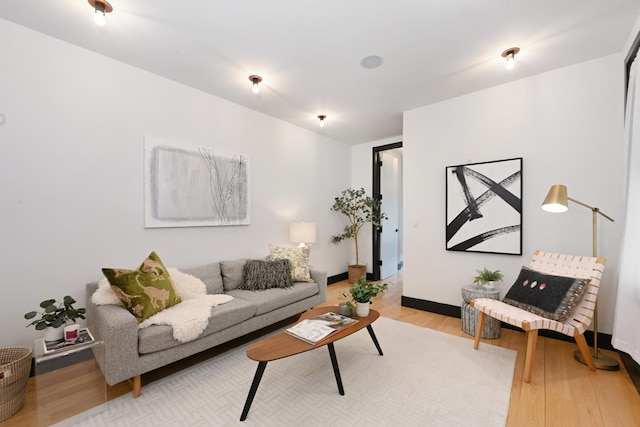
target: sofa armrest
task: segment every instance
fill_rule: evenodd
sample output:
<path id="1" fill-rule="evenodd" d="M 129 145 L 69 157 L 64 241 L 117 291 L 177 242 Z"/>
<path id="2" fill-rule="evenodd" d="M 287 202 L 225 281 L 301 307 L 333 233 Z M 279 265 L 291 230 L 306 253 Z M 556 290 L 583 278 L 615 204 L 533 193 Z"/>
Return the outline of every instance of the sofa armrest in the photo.
<path id="1" fill-rule="evenodd" d="M 326 302 L 327 290 L 327 275 L 326 271 L 324 271 L 310 267 L 309 269 L 311 277 L 314 282 L 318 284 L 319 288 L 319 295 L 322 299 L 323 302 Z"/>
<path id="2" fill-rule="evenodd" d="M 134 316 L 121 305 L 96 305 L 91 302 L 91 298 L 96 287 L 94 283 L 86 285 L 87 295 L 87 324 L 95 339 L 104 341 L 104 356 L 102 361 L 98 359 L 107 383 L 112 385 L 134 376 L 135 372 L 129 372 L 129 368 L 136 365 L 139 358 L 138 349 L 138 325 Z"/>

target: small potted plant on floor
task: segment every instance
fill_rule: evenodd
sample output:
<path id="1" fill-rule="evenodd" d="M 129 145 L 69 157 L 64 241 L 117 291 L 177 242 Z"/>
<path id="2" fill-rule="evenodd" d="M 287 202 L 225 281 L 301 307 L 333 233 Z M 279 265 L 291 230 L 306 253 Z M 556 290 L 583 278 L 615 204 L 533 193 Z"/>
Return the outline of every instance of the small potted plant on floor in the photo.
<path id="1" fill-rule="evenodd" d="M 28 324 L 27 327 L 34 326 L 36 330 L 45 330 L 45 341 L 59 341 L 64 338 L 63 333 L 64 328 L 60 327 L 74 321 L 79 318 L 85 319 L 86 308 L 74 308 L 73 305 L 77 301 L 69 296 L 65 296 L 62 302 L 59 302 L 54 299 L 43 300 L 40 304 L 41 312 L 31 311 L 25 314 L 24 318 L 28 320 L 34 318 L 39 315 L 40 317 Z"/>
<path id="2" fill-rule="evenodd" d="M 484 266 L 483 270 L 476 270 L 478 274 L 474 278 L 473 283 L 477 285 L 482 285 L 487 288 L 492 289 L 495 287 L 495 282 L 501 281 L 503 279 L 503 275 L 500 270 L 494 270 L 496 271 L 489 270 Z"/>
<path id="3" fill-rule="evenodd" d="M 368 316 L 371 302 L 371 298 L 372 298 L 388 289 L 387 283 L 379 284 L 368 282 L 363 278 L 362 278 L 351 285 L 349 292 L 352 298 L 356 303 L 356 314 L 360 317 L 364 317 Z"/>
<path id="4" fill-rule="evenodd" d="M 363 226 L 370 223 L 377 229 L 380 230 L 382 220 L 387 219 L 387 216 L 381 212 L 381 201 L 365 195 L 365 188 L 355 189 L 350 188 L 342 191 L 341 196 L 334 199 L 334 203 L 331 209 L 346 216 L 349 222 L 344 228 L 342 233 L 331 237 L 332 243 L 337 244 L 344 240 L 353 238 L 355 243 L 355 264 L 348 265 L 348 269 L 349 283 L 353 283 L 366 275 L 366 265 L 361 265 L 359 261 L 359 234 Z"/>

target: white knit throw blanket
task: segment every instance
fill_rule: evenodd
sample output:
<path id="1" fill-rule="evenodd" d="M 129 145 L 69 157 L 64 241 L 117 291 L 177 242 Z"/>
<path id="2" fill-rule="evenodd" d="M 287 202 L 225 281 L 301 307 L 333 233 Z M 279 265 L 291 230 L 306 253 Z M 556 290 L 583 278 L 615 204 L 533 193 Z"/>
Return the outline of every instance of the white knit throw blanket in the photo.
<path id="1" fill-rule="evenodd" d="M 159 312 L 140 323 L 137 328 L 145 328 L 152 325 L 167 325 L 172 327 L 174 339 L 183 343 L 193 340 L 199 336 L 207 326 L 212 308 L 232 300 L 233 296 L 222 294 L 206 294 L 206 285 L 198 278 L 173 268 L 167 268 L 182 302 Z M 121 305 L 120 301 L 112 290 L 107 278 L 99 282 L 98 288 L 92 296 L 92 302 L 97 305 Z"/>

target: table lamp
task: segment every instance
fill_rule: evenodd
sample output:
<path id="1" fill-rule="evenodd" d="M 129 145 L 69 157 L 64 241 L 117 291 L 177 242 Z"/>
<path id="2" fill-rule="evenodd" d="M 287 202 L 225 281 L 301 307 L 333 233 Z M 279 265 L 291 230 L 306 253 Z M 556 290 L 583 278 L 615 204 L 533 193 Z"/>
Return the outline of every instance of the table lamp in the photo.
<path id="1" fill-rule="evenodd" d="M 592 210 L 592 253 L 593 257 L 597 257 L 597 214 L 601 215 L 612 222 L 614 221 L 611 217 L 603 213 L 599 209 L 569 197 L 567 194 L 567 187 L 564 185 L 553 185 L 550 189 L 542 205 L 542 209 L 549 212 L 558 213 L 566 212 L 568 209 L 568 200 Z M 593 323 L 594 335 L 594 345 L 591 351 L 594 363 L 597 369 L 608 370 L 615 370 L 619 369 L 619 364 L 615 359 L 599 353 L 598 346 L 598 330 L 597 325 L 598 321 L 597 312 L 597 300 L 594 309 Z M 586 364 L 581 352 L 577 349 L 574 353 L 574 358 L 580 362 Z"/>
<path id="2" fill-rule="evenodd" d="M 299 243 L 299 247 L 305 247 L 307 244 L 316 242 L 316 224 L 308 222 L 296 222 L 290 224 L 289 231 L 290 237 L 290 241 L 295 243 Z"/>

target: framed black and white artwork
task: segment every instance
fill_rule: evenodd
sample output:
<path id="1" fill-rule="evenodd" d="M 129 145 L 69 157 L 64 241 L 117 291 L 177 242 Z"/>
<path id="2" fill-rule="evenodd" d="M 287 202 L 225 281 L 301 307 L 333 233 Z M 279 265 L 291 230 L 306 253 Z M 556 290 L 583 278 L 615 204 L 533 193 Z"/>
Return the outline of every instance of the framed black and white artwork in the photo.
<path id="1" fill-rule="evenodd" d="M 145 228 L 246 225 L 250 224 L 250 203 L 249 158 L 243 155 L 225 152 L 208 147 L 176 146 L 145 140 L 144 147 L 145 174 Z"/>
<path id="2" fill-rule="evenodd" d="M 446 250 L 454 251 L 494 253 L 499 254 L 522 255 L 522 157 L 481 163 L 473 163 L 446 167 Z"/>

